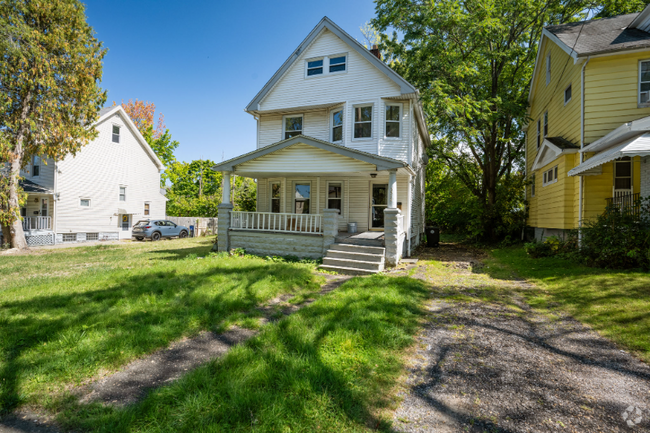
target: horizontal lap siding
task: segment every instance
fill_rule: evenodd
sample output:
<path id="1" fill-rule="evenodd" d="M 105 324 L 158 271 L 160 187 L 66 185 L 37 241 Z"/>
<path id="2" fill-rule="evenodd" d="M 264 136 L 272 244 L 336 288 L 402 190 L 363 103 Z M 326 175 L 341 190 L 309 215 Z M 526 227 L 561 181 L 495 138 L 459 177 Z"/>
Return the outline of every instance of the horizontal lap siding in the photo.
<path id="1" fill-rule="evenodd" d="M 160 193 L 160 177 L 158 169 L 153 161 L 126 125 L 120 116 L 117 114 L 97 125 L 100 136 L 79 151 L 76 156 L 68 156 L 59 164 L 60 170 L 57 180 L 57 189 L 60 194 L 60 199 L 57 203 L 57 232 L 116 232 L 119 228 L 119 217 L 114 215 L 120 208 L 139 213 L 134 219 L 144 218 L 144 201 L 150 202 L 151 217 L 165 217 L 166 200 Z M 112 124 L 121 126 L 121 143 L 112 143 Z M 126 202 L 119 201 L 119 185 L 126 185 Z M 91 208 L 80 208 L 79 201 L 82 197 L 91 199 Z"/>
<path id="2" fill-rule="evenodd" d="M 541 119 L 542 137 L 543 141 L 543 115 L 548 110 L 548 137 L 560 136 L 580 146 L 581 65 L 574 65 L 573 61 L 560 47 L 546 39 L 538 68 L 530 111 L 531 120 L 528 127 L 527 138 L 527 172 L 530 179 L 533 164 L 537 156 L 537 121 Z M 532 189 L 527 187 L 527 198 L 529 202 L 528 225 L 534 227 L 557 228 L 573 228 L 576 223 L 574 196 L 576 182 L 574 178 L 568 178 L 566 173 L 574 166 L 575 158 L 573 153 L 559 158 L 535 172 L 536 196 L 532 197 Z M 558 183 L 542 187 L 544 171 L 558 164 Z M 549 53 L 551 54 L 551 82 L 546 85 L 546 60 Z M 565 105 L 563 93 L 570 83 L 572 91 L 572 99 Z"/>

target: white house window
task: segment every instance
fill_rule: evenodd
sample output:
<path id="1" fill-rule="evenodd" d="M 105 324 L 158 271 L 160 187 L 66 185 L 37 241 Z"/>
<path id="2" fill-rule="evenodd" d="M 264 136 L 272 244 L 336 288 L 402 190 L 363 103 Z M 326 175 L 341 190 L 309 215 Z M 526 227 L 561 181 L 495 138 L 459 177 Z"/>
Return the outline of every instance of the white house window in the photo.
<path id="1" fill-rule="evenodd" d="M 546 62 L 546 85 L 548 85 L 550 83 L 551 79 L 551 57 L 550 53 L 547 57 Z"/>
<path id="2" fill-rule="evenodd" d="M 565 105 L 572 100 L 572 86 L 570 83 L 569 86 L 565 89 L 564 94 L 564 103 Z"/>
<path id="3" fill-rule="evenodd" d="M 386 117 L 385 134 L 386 137 L 396 138 L 400 138 L 400 129 L 401 109 L 401 105 L 395 104 L 386 105 L 385 114 Z"/>
<path id="4" fill-rule="evenodd" d="M 328 196 L 327 209 L 338 209 L 340 214 L 342 210 L 342 183 L 328 183 Z"/>
<path id="5" fill-rule="evenodd" d="M 295 185 L 295 214 L 310 214 L 310 184 L 308 183 L 301 184 L 300 182 Z"/>
<path id="6" fill-rule="evenodd" d="M 281 183 L 271 183 L 271 212 L 276 213 L 280 213 L 280 208 L 281 188 Z"/>
<path id="7" fill-rule="evenodd" d="M 41 159 L 38 155 L 33 157 L 32 170 L 32 177 L 36 177 L 40 176 L 40 171 Z"/>
<path id="8" fill-rule="evenodd" d="M 302 134 L 303 130 L 303 116 L 302 115 L 298 116 L 284 116 L 284 139 L 286 139 Z"/>
<path id="9" fill-rule="evenodd" d="M 557 182 L 558 178 L 558 167 L 556 166 L 544 172 L 543 177 L 543 186 L 546 186 L 553 183 Z"/>
<path id="10" fill-rule="evenodd" d="M 315 59 L 313 60 L 308 60 L 307 63 L 307 76 L 322 75 L 324 70 L 323 65 L 324 67 L 324 59 Z"/>
<path id="11" fill-rule="evenodd" d="M 89 208 L 91 205 L 91 201 L 90 199 L 86 199 L 82 198 L 81 200 L 80 198 L 80 207 L 85 207 Z"/>
<path id="12" fill-rule="evenodd" d="M 650 61 L 644 61 L 640 62 L 639 71 L 639 104 L 650 104 Z"/>
<path id="13" fill-rule="evenodd" d="M 116 125 L 113 125 L 112 128 L 112 142 L 115 143 L 120 143 L 120 127 Z"/>
<path id="14" fill-rule="evenodd" d="M 126 201 L 126 187 L 120 187 L 119 190 L 119 201 Z"/>
<path id="15" fill-rule="evenodd" d="M 368 138 L 372 136 L 372 113 L 373 105 L 367 105 L 365 106 L 360 106 L 354 107 L 354 138 Z"/>
<path id="16" fill-rule="evenodd" d="M 343 135 L 343 109 L 333 112 L 332 113 L 332 134 L 331 138 L 332 142 L 338 142 L 342 141 Z"/>
<path id="17" fill-rule="evenodd" d="M 337 57 L 330 57 L 329 60 L 329 71 L 330 73 L 337 72 L 341 72 L 346 70 L 346 63 L 347 59 L 346 56 L 339 56 Z"/>
<path id="18" fill-rule="evenodd" d="M 149 216 L 150 214 L 150 203 L 144 203 L 144 214 L 145 216 Z"/>
<path id="19" fill-rule="evenodd" d="M 548 117 L 548 111 L 544 113 L 544 127 L 543 136 L 545 139 L 548 135 L 548 124 L 549 122 Z"/>
<path id="20" fill-rule="evenodd" d="M 538 120 L 537 125 L 537 149 L 539 149 L 541 145 L 541 120 Z"/>

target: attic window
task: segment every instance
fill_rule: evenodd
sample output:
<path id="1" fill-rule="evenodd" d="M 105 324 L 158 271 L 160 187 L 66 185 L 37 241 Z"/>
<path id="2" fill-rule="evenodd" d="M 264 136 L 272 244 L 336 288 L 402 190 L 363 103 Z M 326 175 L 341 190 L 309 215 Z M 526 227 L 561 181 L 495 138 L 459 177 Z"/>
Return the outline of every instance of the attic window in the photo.
<path id="1" fill-rule="evenodd" d="M 120 143 L 120 127 L 116 125 L 113 125 L 112 128 L 112 142 L 115 143 Z"/>
<path id="2" fill-rule="evenodd" d="M 547 57 L 546 62 L 546 85 L 548 85 L 550 83 L 551 79 L 551 57 L 550 53 Z"/>
<path id="3" fill-rule="evenodd" d="M 346 56 L 338 56 L 340 57 L 335 57 L 329 58 L 329 71 L 330 73 L 337 72 L 341 72 L 346 70 Z"/>
<path id="4" fill-rule="evenodd" d="M 323 74 L 324 68 L 323 70 L 324 59 L 320 59 L 316 60 L 312 60 L 307 62 L 307 74 L 308 76 L 319 75 Z"/>

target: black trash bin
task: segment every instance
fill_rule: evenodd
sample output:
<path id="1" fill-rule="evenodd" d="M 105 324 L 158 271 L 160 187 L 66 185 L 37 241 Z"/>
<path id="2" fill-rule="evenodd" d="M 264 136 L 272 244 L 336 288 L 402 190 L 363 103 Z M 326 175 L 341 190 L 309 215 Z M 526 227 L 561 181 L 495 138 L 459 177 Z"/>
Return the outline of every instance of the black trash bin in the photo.
<path id="1" fill-rule="evenodd" d="M 439 246 L 440 236 L 440 231 L 439 227 L 435 226 L 426 226 L 426 231 L 427 247 L 437 247 Z"/>

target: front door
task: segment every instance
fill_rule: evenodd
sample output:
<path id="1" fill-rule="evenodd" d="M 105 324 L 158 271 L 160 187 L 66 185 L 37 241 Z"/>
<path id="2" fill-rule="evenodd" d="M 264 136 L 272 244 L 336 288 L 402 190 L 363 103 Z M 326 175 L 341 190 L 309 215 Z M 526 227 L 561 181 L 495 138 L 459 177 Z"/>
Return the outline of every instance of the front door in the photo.
<path id="1" fill-rule="evenodd" d="M 384 211 L 387 207 L 387 184 L 372 184 L 371 187 L 370 221 L 370 230 L 384 230 Z"/>
<path id="2" fill-rule="evenodd" d="M 48 199 L 46 198 L 42 198 L 41 201 L 41 216 L 48 216 Z"/>
<path id="3" fill-rule="evenodd" d="M 130 229 L 130 215 L 126 214 L 123 214 L 121 218 L 121 230 L 124 232 L 128 232 Z"/>
<path id="4" fill-rule="evenodd" d="M 631 194 L 633 193 L 632 172 L 632 161 L 630 157 L 624 157 L 614 161 L 614 178 L 613 197 L 615 198 Z"/>

